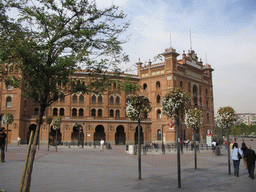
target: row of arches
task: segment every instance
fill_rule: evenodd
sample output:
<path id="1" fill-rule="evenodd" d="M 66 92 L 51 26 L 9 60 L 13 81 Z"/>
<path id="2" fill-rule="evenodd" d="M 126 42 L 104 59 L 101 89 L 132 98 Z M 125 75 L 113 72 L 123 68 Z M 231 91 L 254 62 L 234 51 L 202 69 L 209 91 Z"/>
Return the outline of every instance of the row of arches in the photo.
<path id="1" fill-rule="evenodd" d="M 91 103 L 103 103 L 103 98 L 101 94 L 99 95 L 93 94 L 91 97 Z M 84 101 L 84 95 L 80 94 L 81 95 L 74 94 L 72 97 L 72 102 L 75 103 L 80 102 L 78 103 L 83 103 Z M 109 103 L 112 104 L 120 104 L 120 96 L 111 95 L 109 98 Z M 63 94 L 61 94 L 59 98 L 60 103 L 61 102 L 65 102 L 65 95 Z"/>
<path id="2" fill-rule="evenodd" d="M 73 108 L 71 112 L 72 112 L 71 115 L 74 116 L 84 116 L 84 109 L 80 108 L 80 109 Z M 99 116 L 97 117 L 102 117 L 103 111 L 102 109 L 97 109 L 99 110 L 93 109 L 91 109 L 90 114 L 92 117 Z M 60 108 L 59 111 L 57 108 L 53 108 L 53 116 L 64 116 L 65 114 L 65 110 L 64 108 Z M 118 110 L 110 109 L 109 112 L 109 116 L 112 117 L 120 117 L 120 110 L 116 109 Z M 35 107 L 33 113 L 33 115 L 39 115 L 39 108 L 37 107 Z"/>
<path id="3" fill-rule="evenodd" d="M 125 145 L 126 143 L 126 134 L 124 130 L 124 126 L 120 125 L 118 126 L 117 126 L 115 134 L 115 144 L 118 145 Z M 72 130 L 71 137 L 71 141 L 75 141 L 76 142 L 80 141 L 84 141 L 84 130 L 82 126 L 80 125 L 75 125 Z M 95 131 L 93 137 L 93 141 L 95 142 L 99 142 L 102 138 L 105 142 L 106 140 L 106 136 L 105 129 L 103 125 L 98 125 L 95 127 Z M 56 143 L 56 131 L 57 133 L 57 143 L 62 143 L 62 134 L 60 130 L 61 129 L 55 130 L 51 127 L 48 137 L 49 137 L 49 140 L 50 144 Z M 36 130 L 36 126 L 37 125 L 34 124 L 30 125 L 29 130 L 27 134 L 27 144 L 32 130 L 34 131 Z M 136 127 L 136 131 L 134 137 L 134 141 L 136 145 L 138 142 L 138 127 Z M 142 143 L 144 143 L 144 135 L 141 128 L 140 134 L 141 142 Z"/>

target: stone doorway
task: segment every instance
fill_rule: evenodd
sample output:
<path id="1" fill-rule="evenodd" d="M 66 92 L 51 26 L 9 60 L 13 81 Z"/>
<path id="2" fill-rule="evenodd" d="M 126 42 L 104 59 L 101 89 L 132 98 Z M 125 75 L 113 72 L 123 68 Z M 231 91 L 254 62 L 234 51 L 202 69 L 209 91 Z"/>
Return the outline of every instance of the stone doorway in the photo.
<path id="1" fill-rule="evenodd" d="M 98 143 L 99 143 L 102 138 L 106 143 L 105 137 L 106 135 L 104 131 L 104 127 L 102 125 L 98 125 L 97 127 L 96 125 L 94 136 L 94 141 Z"/>
<path id="2" fill-rule="evenodd" d="M 124 127 L 121 125 L 117 127 L 115 135 L 115 144 L 118 145 L 125 145 L 126 143 L 126 134 L 124 132 Z"/>
<path id="3" fill-rule="evenodd" d="M 144 144 L 144 135 L 142 129 L 142 128 L 141 126 L 140 132 L 141 144 Z M 135 144 L 138 144 L 138 126 L 136 127 L 135 138 L 134 136 L 135 140 Z"/>

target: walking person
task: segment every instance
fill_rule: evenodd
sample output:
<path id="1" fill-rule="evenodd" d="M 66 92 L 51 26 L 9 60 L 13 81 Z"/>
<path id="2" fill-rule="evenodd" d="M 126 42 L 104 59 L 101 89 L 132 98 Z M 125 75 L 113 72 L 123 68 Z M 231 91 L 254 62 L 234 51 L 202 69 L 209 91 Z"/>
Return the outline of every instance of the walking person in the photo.
<path id="1" fill-rule="evenodd" d="M 252 150 L 250 145 L 248 145 L 246 153 L 244 155 L 246 159 L 248 172 L 249 174 L 249 178 L 250 176 L 253 180 L 254 178 L 254 173 L 255 165 L 256 155 L 254 150 Z"/>
<path id="2" fill-rule="evenodd" d="M 104 141 L 105 140 L 101 139 L 100 144 L 100 151 L 102 151 L 104 147 Z"/>
<path id="3" fill-rule="evenodd" d="M 6 128 L 2 127 L 0 129 L 0 142 L 1 156 L 1 162 L 5 162 L 5 147 L 6 139 L 6 135 L 4 131 L 6 130 L 4 129 Z"/>
<path id="4" fill-rule="evenodd" d="M 236 143 L 234 143 L 232 147 L 231 154 L 231 156 L 233 161 L 234 171 L 234 175 L 238 177 L 239 177 L 239 168 L 240 162 L 239 153 L 242 159 L 243 154 L 241 149 L 239 147 L 238 149 L 238 144 Z"/>
<path id="5" fill-rule="evenodd" d="M 17 139 L 17 145 L 20 146 L 20 144 L 21 138 L 19 136 Z"/>
<path id="6" fill-rule="evenodd" d="M 244 165 L 247 169 L 247 164 L 245 156 L 246 150 L 247 152 L 247 147 L 245 143 L 243 141 L 241 149 L 243 153 L 243 159 Z"/>

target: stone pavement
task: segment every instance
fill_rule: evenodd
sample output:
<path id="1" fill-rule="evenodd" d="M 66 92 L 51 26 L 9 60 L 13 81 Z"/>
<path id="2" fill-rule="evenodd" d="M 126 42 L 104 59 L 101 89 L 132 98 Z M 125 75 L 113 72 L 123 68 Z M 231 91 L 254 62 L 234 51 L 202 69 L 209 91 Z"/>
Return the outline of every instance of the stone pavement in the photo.
<path id="1" fill-rule="evenodd" d="M 50 147 L 49 153 L 46 146 L 40 146 L 40 150 L 37 151 L 32 174 L 31 192 L 74 192 L 107 191 L 111 192 L 120 191 L 124 192 L 129 191 L 149 192 L 152 191 L 187 191 L 192 192 L 203 191 L 207 192 L 216 191 L 230 191 L 234 192 L 249 191 L 255 191 L 256 187 L 256 180 L 248 179 L 248 174 L 242 162 L 240 164 L 240 177 L 233 176 L 233 167 L 231 167 L 232 175 L 228 175 L 228 162 L 226 152 L 223 148 L 221 156 L 217 156 L 213 153 L 207 152 L 198 153 L 198 169 L 194 170 L 194 154 L 185 151 L 181 156 L 181 188 L 178 188 L 177 175 L 177 154 L 153 155 L 142 155 L 142 180 L 138 180 L 138 158 L 134 155 L 125 154 L 125 146 L 112 146 L 111 150 L 106 150 L 102 152 L 97 148 L 92 147 L 82 148 L 72 148 L 58 147 L 58 152 L 55 152 L 55 147 Z M 18 191 L 26 153 L 26 145 L 19 146 L 9 145 L 6 155 L 6 162 L 0 164 L 0 188 L 8 192 L 16 192 Z"/>

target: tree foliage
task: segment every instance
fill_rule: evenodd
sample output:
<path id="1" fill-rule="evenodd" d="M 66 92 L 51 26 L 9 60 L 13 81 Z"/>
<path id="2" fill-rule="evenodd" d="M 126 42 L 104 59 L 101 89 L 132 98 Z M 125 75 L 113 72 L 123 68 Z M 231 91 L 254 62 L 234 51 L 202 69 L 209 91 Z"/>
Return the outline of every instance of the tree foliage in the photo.
<path id="1" fill-rule="evenodd" d="M 218 110 L 217 115 L 218 113 L 217 119 L 217 123 L 219 127 L 225 128 L 229 127 L 229 128 L 233 126 L 233 125 L 236 120 L 235 111 L 232 107 L 228 106 L 226 107 L 222 107 Z"/>
<path id="2" fill-rule="evenodd" d="M 70 93 L 81 91 L 86 92 L 99 89 L 101 92 L 106 86 L 106 70 L 113 70 L 115 73 L 119 72 L 116 65 L 128 58 L 122 52 L 122 45 L 125 41 L 119 40 L 118 36 L 128 27 L 128 24 L 122 21 L 126 17 L 123 13 L 118 11 L 118 7 L 114 6 L 103 10 L 99 10 L 93 1 L 81 0 L 77 1 L 65 0 L 53 1 L 55 0 L 43 0 L 30 2 L 28 1 L 11 0 L 6 3 L 1 4 L 1 27 L 2 31 L 0 44 L 2 48 L 0 58 L 6 65 L 15 65 L 21 73 L 20 78 L 16 75 L 10 76 L 6 79 L 6 83 L 22 89 L 26 97 L 32 98 L 37 102 L 49 106 L 58 98 L 60 91 Z M 77 68 L 82 68 L 86 70 L 95 77 L 95 74 L 101 75 L 101 80 L 86 82 L 91 84 L 86 86 L 78 83 L 76 79 L 70 78 Z M 19 12 L 19 19 L 11 19 L 7 14 L 7 9 L 14 9 Z"/>
<path id="3" fill-rule="evenodd" d="M 163 114 L 165 114 L 170 117 L 175 117 L 176 120 L 178 120 L 180 115 L 185 113 L 186 110 L 188 106 L 190 100 L 190 96 L 181 89 L 175 89 L 171 91 L 163 98 L 162 102 Z"/>
<path id="4" fill-rule="evenodd" d="M 126 111 L 128 118 L 132 120 L 133 121 L 137 120 L 140 118 L 147 118 L 148 113 L 152 110 L 152 108 L 150 104 L 149 98 L 145 96 L 141 96 L 134 95 L 127 97 L 127 104 Z"/>

